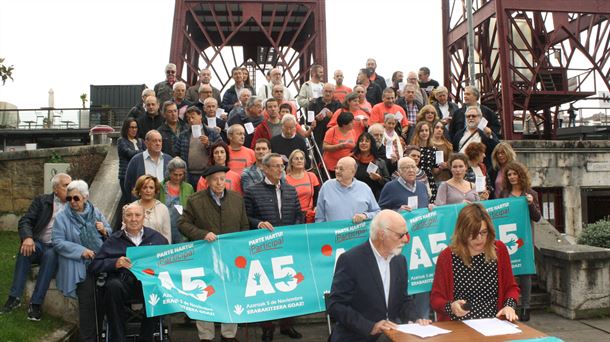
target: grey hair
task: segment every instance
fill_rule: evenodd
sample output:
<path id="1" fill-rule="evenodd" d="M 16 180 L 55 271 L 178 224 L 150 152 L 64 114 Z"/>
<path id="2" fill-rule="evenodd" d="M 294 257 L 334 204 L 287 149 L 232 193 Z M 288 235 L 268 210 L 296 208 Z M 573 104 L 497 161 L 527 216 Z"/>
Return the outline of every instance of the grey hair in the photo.
<path id="1" fill-rule="evenodd" d="M 482 117 L 482 112 L 479 106 L 470 106 L 466 109 L 465 113 L 470 112 L 468 111 L 473 110 L 477 112 L 478 116 Z"/>
<path id="2" fill-rule="evenodd" d="M 132 207 L 140 208 L 143 215 L 145 214 L 145 210 L 143 206 L 141 205 L 136 201 L 133 202 L 128 204 L 127 204 L 122 207 L 122 216 L 123 218 L 127 210 L 128 209 Z"/>
<path id="3" fill-rule="evenodd" d="M 435 94 L 441 93 L 446 92 L 444 93 L 448 93 L 448 89 L 444 86 L 440 86 L 438 87 L 434 90 Z"/>
<path id="4" fill-rule="evenodd" d="M 201 83 L 198 89 L 198 93 L 204 92 L 203 91 L 205 87 L 209 87 L 211 91 L 212 90 L 213 92 L 213 89 L 210 84 L 205 84 Z"/>
<path id="5" fill-rule="evenodd" d="M 383 229 L 388 228 L 389 228 L 389 225 L 386 220 L 383 219 L 385 215 L 382 215 L 382 212 L 379 212 L 372 220 L 370 226 L 370 236 L 371 240 L 376 241 L 378 238 L 378 232 Z"/>
<path id="6" fill-rule="evenodd" d="M 81 180 L 74 180 L 68 184 L 67 191 L 69 192 L 73 190 L 77 190 L 81 195 L 87 198 L 89 197 L 89 189 L 88 185 L 85 181 Z"/>
<path id="7" fill-rule="evenodd" d="M 160 132 L 157 130 L 153 129 L 153 130 L 148 131 L 145 136 L 145 141 L 149 141 L 152 134 L 159 134 L 159 136 L 161 136 Z"/>
<path id="8" fill-rule="evenodd" d="M 239 97 L 240 97 L 244 94 L 242 93 L 248 92 L 251 96 L 252 94 L 252 92 L 247 88 L 243 88 L 239 91 L 238 96 Z"/>
<path id="9" fill-rule="evenodd" d="M 165 68 L 165 71 L 170 70 L 176 70 L 177 68 L 176 69 L 176 64 L 172 63 L 168 63 Z"/>
<path id="10" fill-rule="evenodd" d="M 265 155 L 262 160 L 262 164 L 265 166 L 269 166 L 270 163 L 272 158 L 279 158 L 283 159 L 281 154 L 276 153 L 270 153 L 266 155 Z"/>
<path id="11" fill-rule="evenodd" d="M 213 97 L 209 97 L 204 100 L 204 106 L 207 105 L 209 104 L 207 103 L 213 102 L 217 104 L 215 105 L 218 105 L 218 101 Z"/>
<path id="12" fill-rule="evenodd" d="M 396 120 L 396 115 L 392 113 L 386 113 L 384 117 L 384 123 L 388 121 L 389 120 Z"/>
<path id="13" fill-rule="evenodd" d="M 65 173 L 58 173 L 54 175 L 51 180 L 52 188 L 55 189 L 58 187 L 61 180 L 61 179 L 66 178 L 67 178 L 71 180 L 71 176 Z"/>
<path id="14" fill-rule="evenodd" d="M 174 157 L 174 158 L 170 160 L 167 167 L 168 167 L 168 172 L 170 173 L 174 171 L 179 169 L 183 169 L 186 170 L 187 168 L 186 162 L 182 159 L 179 157 Z"/>
<path id="15" fill-rule="evenodd" d="M 175 90 L 180 86 L 184 87 L 186 90 L 186 84 L 184 82 L 180 81 L 176 82 L 175 82 L 172 88 L 174 90 Z"/>
<path id="16" fill-rule="evenodd" d="M 467 86 L 463 89 L 466 91 L 466 90 L 470 90 L 476 98 L 478 100 L 480 97 L 480 92 L 478 88 L 474 86 Z"/>
<path id="17" fill-rule="evenodd" d="M 156 96 L 154 89 L 148 88 L 144 88 L 141 94 L 142 97 L 146 96 L 150 96 L 151 95 Z"/>
<path id="18" fill-rule="evenodd" d="M 255 106 L 257 102 L 261 102 L 262 104 L 262 100 L 260 98 L 253 96 L 249 98 L 246 104 L 246 109 L 253 108 L 251 107 Z"/>
<path id="19" fill-rule="evenodd" d="M 232 124 L 227 130 L 227 135 L 232 135 L 237 128 L 241 127 L 243 130 L 243 126 L 240 124 Z"/>
<path id="20" fill-rule="evenodd" d="M 285 125 L 283 124 L 289 121 L 291 121 L 295 123 L 296 125 L 296 118 L 292 115 L 284 115 L 281 120 L 281 125 Z"/>
<path id="21" fill-rule="evenodd" d="M 375 129 L 379 129 L 379 130 L 383 131 L 384 129 L 383 125 L 379 123 L 377 123 L 370 125 L 368 129 L 368 133 L 372 134 L 373 133 Z"/>

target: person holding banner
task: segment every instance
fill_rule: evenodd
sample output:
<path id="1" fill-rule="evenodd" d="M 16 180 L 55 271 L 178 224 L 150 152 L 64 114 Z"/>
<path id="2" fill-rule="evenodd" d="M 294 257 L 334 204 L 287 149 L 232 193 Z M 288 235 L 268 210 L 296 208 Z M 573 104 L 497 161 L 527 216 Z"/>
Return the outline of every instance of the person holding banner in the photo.
<path id="1" fill-rule="evenodd" d="M 336 178 L 326 181 L 322 186 L 319 193 L 316 209 L 315 222 L 328 222 L 342 220 L 351 220 L 355 223 L 359 223 L 372 218 L 378 213 L 380 209 L 371 189 L 363 182 L 355 179 L 356 169 L 356 162 L 353 158 L 348 156 L 340 159 L 336 166 Z"/>
<path id="2" fill-rule="evenodd" d="M 182 215 L 179 220 L 179 230 L 191 241 L 198 240 L 215 241 L 218 235 L 228 233 L 248 230 L 249 226 L 243 199 L 239 193 L 226 189 L 226 174 L 231 170 L 223 165 L 213 165 L 204 172 L 207 188 L 192 195 L 189 199 Z M 196 325 L 198 332 L 198 336 L 201 341 L 214 341 L 215 330 L 213 322 L 197 321 Z M 231 324 L 221 323 L 221 333 L 223 341 L 236 341 L 237 324 Z"/>
<path id="3" fill-rule="evenodd" d="M 458 217 L 450 245 L 441 252 L 437 260 L 431 295 L 431 305 L 437 313 L 439 320 L 460 320 L 503 317 L 510 321 L 518 320 L 515 310 L 519 296 L 519 288 L 515 282 L 507 247 L 503 242 L 495 240 L 496 236 L 495 231 L 491 218 L 484 207 L 477 202 L 466 206 L 462 209 Z"/>
<path id="4" fill-rule="evenodd" d="M 468 159 L 463 153 L 453 153 L 449 159 L 448 163 L 452 174 L 452 178 L 441 184 L 438 190 L 435 204 L 439 206 L 448 204 L 467 203 L 478 201 L 481 200 L 476 190 L 475 184 L 467 181 L 465 177 L 468 165 Z"/>
<path id="5" fill-rule="evenodd" d="M 342 341 L 358 342 L 363 341 L 376 341 L 384 331 L 398 328 L 397 324 L 412 321 L 426 325 L 431 321 L 418 316 L 406 291 L 408 278 L 406 258 L 401 253 L 403 246 L 409 242 L 409 235 L 405 219 L 397 212 L 390 210 L 382 210 L 372 221 L 370 227 L 370 239 L 340 255 L 337 261 L 328 302 L 328 314 L 338 322 L 329 339 L 331 342 Z"/>
<path id="6" fill-rule="evenodd" d="M 300 224 L 304 222 L 304 217 L 295 188 L 287 183 L 281 180 L 284 169 L 284 163 L 281 155 L 276 153 L 270 153 L 264 157 L 262 163 L 265 176 L 264 180 L 245 189 L 244 200 L 247 214 L 251 229 L 266 229 L 273 231 L 274 227 Z M 279 321 L 281 334 L 289 336 L 291 338 L 301 338 L 303 335 L 293 328 L 293 318 L 286 318 Z M 268 321 L 261 323 L 262 330 L 262 341 L 273 341 L 274 325 L 272 321 Z"/>
<path id="7" fill-rule="evenodd" d="M 504 190 L 500 193 L 500 198 L 504 198 L 525 196 L 527 200 L 530 219 L 532 222 L 532 241 L 534 238 L 533 222 L 538 222 L 541 218 L 541 213 L 538 204 L 538 195 L 531 187 L 531 181 L 526 167 L 523 164 L 513 161 L 506 164 L 504 168 Z M 530 317 L 529 311 L 531 292 L 531 275 L 518 275 L 521 292 L 521 309 L 520 313 L 521 321 L 529 321 Z"/>
<path id="8" fill-rule="evenodd" d="M 135 202 L 124 206 L 123 211 L 123 217 L 124 229 L 116 231 L 102 244 L 100 249 L 91 263 L 90 270 L 93 274 L 107 273 L 107 278 L 104 285 L 104 301 L 108 323 L 110 340 L 120 342 L 125 341 L 126 320 L 125 303 L 131 299 L 143 299 L 142 286 L 130 270 L 132 266 L 131 260 L 125 256 L 128 247 L 159 245 L 168 245 L 168 240 L 158 232 L 150 228 L 144 226 L 145 208 Z M 140 330 L 139 340 L 153 341 L 153 333 L 157 320 L 153 318 L 147 318 L 145 314 Z"/>

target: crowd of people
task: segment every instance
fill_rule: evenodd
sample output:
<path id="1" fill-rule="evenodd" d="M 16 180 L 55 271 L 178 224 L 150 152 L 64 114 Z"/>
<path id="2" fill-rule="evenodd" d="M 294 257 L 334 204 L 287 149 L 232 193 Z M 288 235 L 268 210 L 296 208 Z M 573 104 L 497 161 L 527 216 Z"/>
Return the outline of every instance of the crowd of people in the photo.
<path id="1" fill-rule="evenodd" d="M 231 72 L 234 83 L 223 94 L 211 84 L 211 70 L 201 69 L 198 82 L 191 86 L 177 80 L 175 64 L 165 66 L 166 79 L 142 93 L 142 103 L 134 106 L 123 124 L 118 142 L 119 167 L 118 178 L 121 188 L 122 223 L 113 230 L 103 216 L 89 201 L 88 184 L 61 173 L 53 178 L 53 193 L 36 198 L 18 224 L 22 241 L 9 298 L 0 313 L 7 313 L 20 305 L 26 275 L 33 261 L 42 265 L 28 309 L 28 319 L 41 320 L 41 305 L 52 277 L 66 296 L 78 298 L 80 310 L 80 333 L 83 341 L 95 340 L 96 327 L 93 297 L 96 275 L 105 271 L 109 322 L 113 340 L 120 341 L 125 337 L 121 303 L 125 298 L 141 296 L 141 290 L 129 269 L 132 262 L 124 256 L 126 247 L 200 240 L 215 241 L 220 234 L 304 223 L 349 220 L 358 223 L 372 219 L 370 241 L 339 257 L 331 291 L 329 311 L 339 324 L 332 340 L 364 340 L 392 327 L 408 306 L 408 319 L 427 324 L 431 307 L 441 320 L 492 317 L 499 313 L 514 321 L 519 294 L 507 261 L 506 246 L 495 240 L 494 227 L 485 211 L 476 201 L 525 195 L 530 208 L 531 221 L 540 220 L 537 196 L 527 171 L 508 142 L 499 142 L 501 128 L 497 113 L 478 103 L 479 91 L 470 85 L 465 88 L 461 107 L 451 101 L 447 89 L 430 78 L 430 70 L 424 66 L 417 72 L 396 71 L 388 81 L 376 73 L 376 61 L 370 58 L 358 72 L 357 83 L 352 89 L 343 83 L 343 70 L 334 71 L 334 83 L 325 83 L 323 66 L 311 66 L 311 79 L 304 83 L 294 98 L 282 81 L 282 71 L 275 67 L 268 72 L 268 82 L 254 92 L 247 69 L 236 67 Z M 407 222 L 395 213 L 456 203 L 468 203 L 458 220 L 451 246 L 440 254 L 432 292 L 408 296 L 387 284 L 396 276 L 406 287 L 405 260 L 397 257 L 408 238 Z M 371 278 L 353 269 L 369 262 L 380 274 L 386 300 L 365 296 Z M 528 320 L 530 276 L 521 276 L 521 320 Z M 200 340 L 214 340 L 214 324 L 207 322 L 196 322 Z M 279 321 L 280 333 L 295 338 L 302 338 L 289 318 Z M 222 324 L 222 341 L 236 341 L 237 325 Z M 273 322 L 263 322 L 262 341 L 272 341 L 275 327 Z M 143 336 L 149 336 L 152 320 L 143 325 Z M 467 283 L 473 276 L 477 280 L 472 287 Z M 481 291 L 477 287 L 498 283 Z M 315 149 L 320 151 L 322 158 L 316 158 Z"/>

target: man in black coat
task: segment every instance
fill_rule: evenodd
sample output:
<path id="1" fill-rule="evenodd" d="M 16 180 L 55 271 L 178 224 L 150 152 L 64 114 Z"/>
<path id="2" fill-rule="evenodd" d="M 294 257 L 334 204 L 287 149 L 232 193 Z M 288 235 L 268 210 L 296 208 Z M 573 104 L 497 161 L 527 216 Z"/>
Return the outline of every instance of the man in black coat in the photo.
<path id="1" fill-rule="evenodd" d="M 284 115 L 281 120 L 281 124 L 282 134 L 272 137 L 270 141 L 272 151 L 285 157 L 284 161 L 287 161 L 289 156 L 294 150 L 299 149 L 305 154 L 305 168 L 310 168 L 310 161 L 306 139 L 296 133 L 296 118 L 292 115 Z"/>
<path id="2" fill-rule="evenodd" d="M 64 173 L 58 173 L 52 179 L 53 193 L 39 196 L 33 200 L 28 210 L 19 221 L 18 230 L 22 242 L 16 261 L 12 284 L 7 301 L 0 310 L 0 315 L 8 313 L 21 305 L 21 298 L 32 263 L 38 263 L 40 267 L 34 291 L 30 300 L 27 319 L 37 321 L 41 320 L 41 307 L 50 283 L 56 272 L 58 264 L 57 256 L 52 246 L 52 228 L 56 215 L 64 209 L 66 202 L 67 186 L 71 181 L 71 177 Z"/>
<path id="3" fill-rule="evenodd" d="M 497 144 L 499 144 L 498 137 L 488 126 L 481 130 L 478 127 L 483 115 L 479 107 L 475 106 L 471 106 L 466 109 L 466 115 L 465 113 L 467 127 L 457 132 L 452 141 L 454 152 L 465 153 L 466 148 L 470 143 L 475 142 L 483 143 L 486 147 L 484 163 L 488 171 L 492 169 L 491 158 L 492 152 Z"/>
<path id="4" fill-rule="evenodd" d="M 125 229 L 114 232 L 103 244 L 90 266 L 90 271 L 96 274 L 104 272 L 108 274 L 104 287 L 104 300 L 109 329 L 109 335 L 113 341 L 125 341 L 125 303 L 131 299 L 143 299 L 142 287 L 140 283 L 130 270 L 132 266 L 131 260 L 126 257 L 126 248 L 131 247 L 169 244 L 167 239 L 158 232 L 143 225 L 144 221 L 144 208 L 135 202 L 126 206 L 123 210 L 123 221 Z M 156 318 L 144 318 L 141 327 L 140 339 L 152 342 Z"/>
<path id="5" fill-rule="evenodd" d="M 265 176 L 264 180 L 245 189 L 244 200 L 251 229 L 267 229 L 271 231 L 277 226 L 293 225 L 303 223 L 304 219 L 297 194 L 295 188 L 285 182 L 281 182 L 281 178 L 284 170 L 284 163 L 280 154 L 274 153 L 270 153 L 263 158 L 263 172 Z M 292 338 L 300 338 L 303 336 L 293 328 L 293 318 L 280 319 L 280 333 L 288 336 Z M 262 341 L 273 341 L 274 325 L 272 321 L 260 323 L 263 330 L 262 337 Z"/>
<path id="6" fill-rule="evenodd" d="M 313 130 L 314 138 L 316 144 L 322 153 L 323 140 L 327 130 L 328 130 L 328 124 L 334 112 L 340 108 L 341 104 L 333 98 L 335 87 L 332 83 L 326 83 L 323 88 L 323 96 L 309 102 L 308 111 L 313 111 L 317 122 Z"/>
<path id="7" fill-rule="evenodd" d="M 454 112 L 449 127 L 449 132 L 450 140 L 454 139 L 456 134 L 461 131 L 466 127 L 466 119 L 465 114 L 468 107 L 475 106 L 479 106 L 481 112 L 488 122 L 487 127 L 491 129 L 496 136 L 501 137 L 501 125 L 497 114 L 489 108 L 483 105 L 479 105 L 478 102 L 480 95 L 478 88 L 471 86 L 466 86 L 464 89 L 464 102 L 462 107 Z M 492 152 L 488 150 L 488 154 Z"/>
<path id="8" fill-rule="evenodd" d="M 391 210 L 382 210 L 372 221 L 370 227 L 370 240 L 347 251 L 338 258 L 332 283 L 327 312 L 338 322 L 330 337 L 330 341 L 368 342 L 377 340 L 384 331 L 397 328 L 397 324 L 413 321 L 422 324 L 427 324 L 431 321 L 416 316 L 413 304 L 407 295 L 407 283 L 408 277 L 406 259 L 401 253 L 402 248 L 409 240 L 406 221 L 400 214 Z"/>

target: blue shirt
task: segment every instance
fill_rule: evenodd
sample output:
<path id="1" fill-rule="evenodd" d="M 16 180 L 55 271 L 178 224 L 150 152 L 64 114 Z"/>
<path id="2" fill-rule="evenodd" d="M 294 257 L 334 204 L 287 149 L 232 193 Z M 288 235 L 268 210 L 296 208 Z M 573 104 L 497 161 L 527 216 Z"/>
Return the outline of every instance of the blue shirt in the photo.
<path id="1" fill-rule="evenodd" d="M 408 188 L 406 182 L 399 177 L 385 185 L 381 192 L 379 200 L 379 206 L 384 209 L 398 210 L 403 205 L 407 205 L 409 196 L 418 196 L 418 208 L 426 208 L 429 203 L 429 198 L 426 187 L 421 181 L 416 181 L 415 184 L 414 189 L 410 190 Z"/>
<path id="2" fill-rule="evenodd" d="M 366 215 L 368 220 L 372 218 L 381 210 L 370 188 L 364 182 L 354 179 L 351 185 L 347 187 L 343 186 L 336 179 L 332 179 L 325 182 L 321 188 L 318 197 L 315 220 L 317 222 L 326 222 L 342 220 L 351 220 L 355 214 L 361 213 Z"/>

